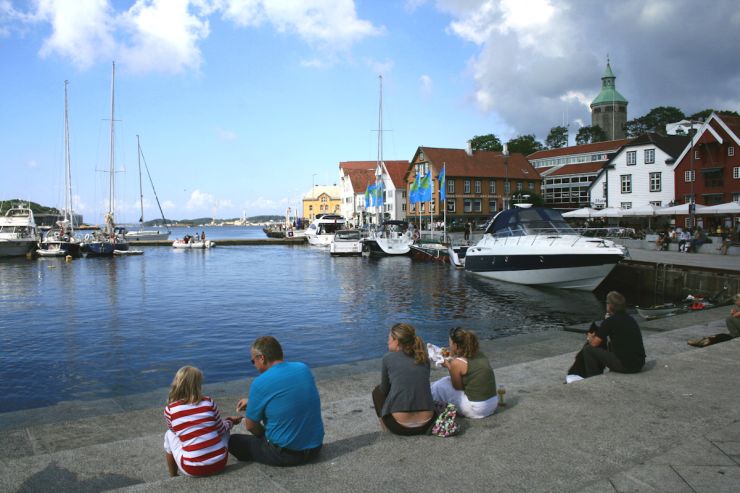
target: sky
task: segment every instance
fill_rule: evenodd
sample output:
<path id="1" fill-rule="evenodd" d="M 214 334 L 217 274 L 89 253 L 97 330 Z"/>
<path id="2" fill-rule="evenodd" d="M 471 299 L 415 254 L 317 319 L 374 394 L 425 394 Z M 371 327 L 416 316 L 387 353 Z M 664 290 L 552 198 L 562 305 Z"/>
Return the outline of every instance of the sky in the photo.
<path id="1" fill-rule="evenodd" d="M 503 141 L 530 133 L 543 142 L 552 126 L 568 124 L 572 141 L 579 126 L 590 124 L 589 102 L 598 94 L 608 56 L 620 91 L 629 102 L 628 119 L 640 117 L 656 106 L 676 106 L 688 114 L 708 108 L 740 111 L 740 3 L 735 0 L 623 0 L 610 2 L 575 0 L 0 0 L 0 199 L 21 198 L 56 207 L 64 206 L 64 80 L 68 80 L 68 107 L 74 207 L 90 223 L 100 223 L 107 206 L 110 158 L 111 68 L 115 60 L 115 210 L 117 222 L 136 222 L 140 215 L 137 134 L 167 219 L 283 214 L 288 206 L 295 208 L 312 186 L 338 183 L 338 162 L 378 159 L 379 74 L 383 76 L 383 157 L 388 160 L 411 159 L 418 146 L 463 148 L 472 136 L 493 133 Z M 145 177 L 144 219 L 160 216 Z"/>

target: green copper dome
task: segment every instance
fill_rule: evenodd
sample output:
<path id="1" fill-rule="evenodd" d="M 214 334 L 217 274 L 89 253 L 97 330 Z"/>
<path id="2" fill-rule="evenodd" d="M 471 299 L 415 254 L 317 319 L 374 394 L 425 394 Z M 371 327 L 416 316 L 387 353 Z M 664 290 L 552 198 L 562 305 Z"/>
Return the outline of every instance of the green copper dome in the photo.
<path id="1" fill-rule="evenodd" d="M 615 83 L 616 78 L 611 70 L 610 63 L 607 62 L 606 70 L 602 78 L 602 87 L 600 92 L 594 100 L 592 101 L 591 106 L 611 104 L 617 103 L 628 104 L 627 100 L 616 90 Z"/>

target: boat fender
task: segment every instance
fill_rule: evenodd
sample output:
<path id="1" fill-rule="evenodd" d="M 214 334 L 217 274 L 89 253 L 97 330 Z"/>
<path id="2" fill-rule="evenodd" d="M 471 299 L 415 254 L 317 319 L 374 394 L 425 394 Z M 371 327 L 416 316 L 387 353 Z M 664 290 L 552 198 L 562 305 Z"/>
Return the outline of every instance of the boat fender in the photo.
<path id="1" fill-rule="evenodd" d="M 705 308 L 705 306 L 703 302 L 693 302 L 689 307 L 690 310 L 701 310 Z"/>
<path id="2" fill-rule="evenodd" d="M 85 235 L 84 239 L 87 243 L 88 242 L 92 239 L 90 234 L 89 233 Z"/>

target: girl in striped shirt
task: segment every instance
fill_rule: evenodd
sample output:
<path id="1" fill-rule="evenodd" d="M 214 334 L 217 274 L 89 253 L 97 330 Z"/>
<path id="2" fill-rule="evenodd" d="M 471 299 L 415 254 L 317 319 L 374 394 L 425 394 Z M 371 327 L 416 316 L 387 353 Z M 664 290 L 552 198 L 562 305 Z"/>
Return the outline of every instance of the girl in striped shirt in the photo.
<path id="1" fill-rule="evenodd" d="M 173 380 L 164 413 L 168 428 L 164 441 L 167 465 L 170 476 L 178 476 L 178 470 L 186 476 L 203 476 L 215 474 L 223 470 L 227 464 L 229 432 L 233 426 L 241 421 L 242 417 L 228 417 L 222 421 L 216 403 L 202 393 L 203 374 L 198 368 L 186 366 L 179 369 Z"/>

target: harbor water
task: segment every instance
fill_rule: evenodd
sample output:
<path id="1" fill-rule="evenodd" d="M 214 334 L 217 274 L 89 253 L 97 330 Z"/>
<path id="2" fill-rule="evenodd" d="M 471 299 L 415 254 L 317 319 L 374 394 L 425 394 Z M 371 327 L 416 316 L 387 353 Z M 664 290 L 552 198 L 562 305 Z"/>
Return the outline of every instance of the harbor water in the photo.
<path id="1" fill-rule="evenodd" d="M 303 361 L 314 367 L 378 357 L 385 353 L 388 330 L 396 322 L 412 323 L 425 341 L 446 345 L 448 330 L 456 325 L 474 329 L 485 340 L 521 333 L 554 330 L 603 317 L 603 304 L 591 293 L 533 288 L 485 280 L 444 265 L 417 262 L 409 258 L 332 258 L 327 251 L 307 246 L 219 246 L 208 250 L 177 250 L 167 247 L 141 247 L 143 256 L 85 259 L 3 259 L 0 264 L 0 412 L 51 405 L 60 401 L 92 399 L 134 394 L 168 386 L 176 370 L 185 363 L 203 369 L 207 383 L 233 380 L 256 374 L 249 360 L 249 345 L 257 336 L 271 334 L 282 342 L 287 359 Z M 259 228 L 204 228 L 209 239 L 265 236 Z M 196 229 L 176 229 L 171 239 L 191 233 Z"/>

